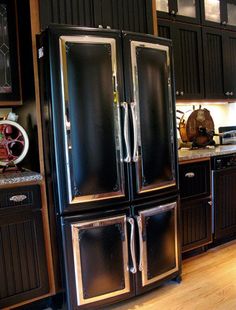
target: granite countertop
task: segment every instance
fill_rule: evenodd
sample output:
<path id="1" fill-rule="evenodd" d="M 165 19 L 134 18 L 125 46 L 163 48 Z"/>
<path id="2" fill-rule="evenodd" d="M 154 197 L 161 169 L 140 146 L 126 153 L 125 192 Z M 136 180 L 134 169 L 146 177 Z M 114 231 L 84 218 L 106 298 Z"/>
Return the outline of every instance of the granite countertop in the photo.
<path id="1" fill-rule="evenodd" d="M 183 148 L 178 151 L 178 157 L 179 161 L 192 160 L 200 158 L 210 157 L 227 154 L 236 153 L 236 145 L 218 145 L 220 146 L 206 148 L 200 149 L 183 149 Z"/>
<path id="2" fill-rule="evenodd" d="M 42 180 L 43 178 L 41 174 L 39 173 L 24 169 L 23 171 L 15 171 L 7 170 L 3 173 L 0 173 L 0 186 L 3 185 L 16 184 L 28 182 L 37 182 Z"/>

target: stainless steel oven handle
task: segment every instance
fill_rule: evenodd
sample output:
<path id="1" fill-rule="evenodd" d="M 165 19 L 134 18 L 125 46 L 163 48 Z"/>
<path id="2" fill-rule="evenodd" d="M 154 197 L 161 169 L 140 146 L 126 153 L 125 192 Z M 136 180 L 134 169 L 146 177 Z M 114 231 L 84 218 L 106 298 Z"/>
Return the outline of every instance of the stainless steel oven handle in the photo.
<path id="1" fill-rule="evenodd" d="M 134 137 L 134 141 L 133 158 L 133 162 L 137 162 L 138 160 L 138 131 L 136 109 L 136 102 L 132 102 L 130 103 L 132 115 L 133 127 Z"/>
<path id="2" fill-rule="evenodd" d="M 130 243 L 130 248 L 132 261 L 133 265 L 130 269 L 131 273 L 135 274 L 137 271 L 136 257 L 135 252 L 135 248 L 134 235 L 135 231 L 134 220 L 133 218 L 127 218 L 128 223 L 129 222 L 131 226 Z"/>
<path id="3" fill-rule="evenodd" d="M 139 271 L 143 271 L 143 246 L 142 229 L 142 221 L 141 216 L 139 216 L 136 218 L 137 220 L 139 235 L 139 251 L 140 249 L 139 258 Z"/>
<path id="4" fill-rule="evenodd" d="M 128 103 L 127 102 L 123 102 L 121 105 L 124 109 L 125 113 L 124 122 L 124 137 L 126 149 L 126 157 L 124 158 L 124 162 L 128 162 L 127 163 L 131 162 L 131 149 L 129 141 L 129 130 L 128 126 L 129 122 Z"/>

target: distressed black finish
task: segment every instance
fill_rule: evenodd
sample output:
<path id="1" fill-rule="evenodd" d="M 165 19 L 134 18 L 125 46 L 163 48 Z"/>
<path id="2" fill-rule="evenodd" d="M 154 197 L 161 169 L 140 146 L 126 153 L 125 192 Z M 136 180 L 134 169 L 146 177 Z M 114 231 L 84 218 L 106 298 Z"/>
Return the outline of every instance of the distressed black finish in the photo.
<path id="1" fill-rule="evenodd" d="M 51 23 L 65 24 L 90 27 L 99 27 L 99 24 L 105 28 L 109 27 L 113 29 L 118 29 L 153 34 L 153 28 L 152 5 L 152 0 L 68 0 L 52 0 L 48 1 L 40 0 L 40 8 L 41 28 L 44 29 Z"/>

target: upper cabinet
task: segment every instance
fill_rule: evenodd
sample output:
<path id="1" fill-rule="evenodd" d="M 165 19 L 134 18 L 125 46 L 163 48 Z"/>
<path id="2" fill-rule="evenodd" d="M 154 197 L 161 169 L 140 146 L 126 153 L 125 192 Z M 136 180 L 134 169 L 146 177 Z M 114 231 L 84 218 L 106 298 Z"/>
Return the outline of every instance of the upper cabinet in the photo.
<path id="1" fill-rule="evenodd" d="M 99 27 L 116 29 L 153 34 L 153 21 L 152 0 L 74 0 L 68 1 L 64 0 L 58 1 L 51 0 L 47 1 L 40 0 L 40 10 L 41 28 L 44 29 L 51 23 L 68 24 L 90 27 Z"/>
<path id="2" fill-rule="evenodd" d="M 202 0 L 202 20 L 205 25 L 219 27 L 219 26 L 230 29 L 236 29 L 236 1 L 234 0 Z"/>
<path id="3" fill-rule="evenodd" d="M 19 50 L 17 32 L 16 15 L 15 0 L 0 0 L 0 106 L 11 105 L 16 105 L 21 104 L 20 75 L 19 58 Z"/>
<path id="4" fill-rule="evenodd" d="M 200 4 L 198 0 L 156 0 L 156 4 L 157 14 L 158 17 L 172 19 L 187 22 L 195 23 L 199 23 L 200 21 Z"/>

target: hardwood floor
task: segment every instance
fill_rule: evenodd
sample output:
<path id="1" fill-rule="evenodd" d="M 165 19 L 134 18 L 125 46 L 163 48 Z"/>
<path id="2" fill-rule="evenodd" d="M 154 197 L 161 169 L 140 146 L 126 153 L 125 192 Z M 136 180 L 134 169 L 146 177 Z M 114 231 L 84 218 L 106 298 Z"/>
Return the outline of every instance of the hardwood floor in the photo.
<path id="1" fill-rule="evenodd" d="M 183 261 L 182 283 L 178 284 L 174 282 L 170 282 L 148 293 L 125 302 L 123 302 L 103 309 L 106 310 L 180 310 L 236 310 L 236 240 L 233 241 L 210 250 L 202 254 Z"/>

